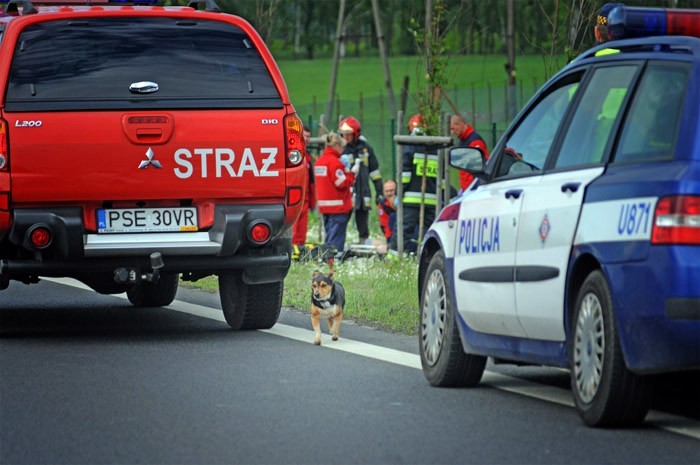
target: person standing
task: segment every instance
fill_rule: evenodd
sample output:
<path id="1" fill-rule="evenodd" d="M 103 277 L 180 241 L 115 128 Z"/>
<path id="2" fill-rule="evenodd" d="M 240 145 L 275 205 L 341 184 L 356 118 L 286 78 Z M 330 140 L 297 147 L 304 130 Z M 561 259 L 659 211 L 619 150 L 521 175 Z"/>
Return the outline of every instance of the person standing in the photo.
<path id="1" fill-rule="evenodd" d="M 456 114 L 451 116 L 450 121 L 450 130 L 459 140 L 459 147 L 473 147 L 481 149 L 484 153 L 486 160 L 489 156 L 489 153 L 485 141 L 475 130 L 471 125 L 467 123 L 461 115 Z M 473 181 L 473 175 L 465 171 L 459 170 L 460 180 L 460 193 L 464 191 Z"/>
<path id="2" fill-rule="evenodd" d="M 312 158 L 308 150 L 308 146 L 311 135 L 310 129 L 305 125 L 302 132 L 305 142 L 305 152 L 304 156 L 306 165 L 309 171 L 307 190 L 303 202 L 305 205 L 293 227 L 292 242 L 294 250 L 294 255 L 299 256 L 299 249 L 303 247 L 306 242 L 308 227 L 309 212 L 314 210 L 316 206 L 316 197 Z"/>
<path id="3" fill-rule="evenodd" d="M 404 253 L 417 252 L 421 218 L 421 204 L 423 212 L 422 231 L 425 232 L 434 221 L 437 202 L 438 164 L 437 148 L 420 146 L 407 145 L 403 148 L 402 171 L 403 197 L 403 233 Z M 408 127 L 410 135 L 425 135 L 427 130 L 422 114 L 416 114 L 409 120 Z"/>
<path id="4" fill-rule="evenodd" d="M 352 189 L 356 175 L 360 168 L 357 164 L 351 167 L 350 163 L 344 164 L 340 158 L 346 143 L 344 139 L 336 133 L 331 132 L 325 135 L 325 148 L 322 154 L 316 161 L 314 168 L 317 196 L 317 204 L 320 212 L 323 216 L 323 222 L 325 233 L 325 242 L 331 245 L 339 252 L 343 252 L 344 248 L 349 218 L 353 208 Z"/>
<path id="5" fill-rule="evenodd" d="M 350 164 L 354 166 L 359 159 L 360 164 L 354 186 L 354 205 L 355 223 L 358 231 L 360 243 L 364 243 L 370 237 L 369 224 L 369 212 L 371 208 L 371 194 L 370 181 L 374 184 L 375 192 L 375 204 L 379 203 L 382 190 L 382 180 L 378 161 L 373 149 L 361 135 L 360 122 L 352 116 L 341 120 L 338 131 L 347 142 L 343 154 L 348 155 Z"/>

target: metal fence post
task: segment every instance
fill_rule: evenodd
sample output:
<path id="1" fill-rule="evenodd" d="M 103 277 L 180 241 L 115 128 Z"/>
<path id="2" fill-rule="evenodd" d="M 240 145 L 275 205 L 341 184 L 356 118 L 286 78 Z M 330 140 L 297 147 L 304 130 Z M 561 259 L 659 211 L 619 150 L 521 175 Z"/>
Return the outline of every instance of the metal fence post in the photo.
<path id="1" fill-rule="evenodd" d="M 397 180 L 397 170 L 396 172 L 397 167 L 396 146 L 392 136 L 390 143 L 392 158 L 392 179 Z M 396 131 L 396 121 L 393 117 L 390 121 L 390 133 L 395 135 Z"/>
<path id="2" fill-rule="evenodd" d="M 396 219 L 396 229 L 395 231 L 398 256 L 403 258 L 403 185 L 401 177 L 402 177 L 402 160 L 401 145 L 395 143 L 395 159 L 394 168 L 397 176 L 396 181 L 396 196 L 397 200 Z M 403 115 L 403 111 L 398 111 L 397 114 L 396 121 L 395 134 L 398 136 L 401 130 Z"/>

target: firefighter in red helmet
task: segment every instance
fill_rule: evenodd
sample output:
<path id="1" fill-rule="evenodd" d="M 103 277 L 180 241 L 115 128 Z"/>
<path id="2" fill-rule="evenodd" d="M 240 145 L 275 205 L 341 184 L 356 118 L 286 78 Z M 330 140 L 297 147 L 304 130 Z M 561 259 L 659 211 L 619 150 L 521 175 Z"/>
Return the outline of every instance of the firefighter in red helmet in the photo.
<path id="1" fill-rule="evenodd" d="M 424 128 L 425 130 L 425 120 L 422 114 L 416 114 L 409 119 L 408 126 L 408 130 L 410 135 L 425 135 Z"/>
<path id="2" fill-rule="evenodd" d="M 359 121 L 353 117 L 347 117 L 340 122 L 338 132 L 347 142 L 343 154 L 348 156 L 351 167 L 357 164 L 360 168 L 354 183 L 354 206 L 355 222 L 359 235 L 360 243 L 364 243 L 370 237 L 369 224 L 369 213 L 371 209 L 372 197 L 370 182 L 374 184 L 375 197 L 374 201 L 376 205 L 382 200 L 383 185 L 378 161 L 373 149 L 362 135 Z"/>

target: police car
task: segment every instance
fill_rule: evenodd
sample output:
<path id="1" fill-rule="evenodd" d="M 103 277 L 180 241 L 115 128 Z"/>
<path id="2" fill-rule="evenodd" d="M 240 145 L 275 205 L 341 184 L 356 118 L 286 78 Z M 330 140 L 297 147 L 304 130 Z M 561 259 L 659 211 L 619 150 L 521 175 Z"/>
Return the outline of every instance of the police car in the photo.
<path id="1" fill-rule="evenodd" d="M 486 162 L 478 148 L 452 148 L 450 154 L 451 165 L 474 174 L 477 179 L 463 195 L 445 207 L 427 233 L 420 252 L 419 270 L 420 308 L 420 353 L 425 377 L 434 386 L 475 386 L 480 382 L 488 356 L 498 361 L 569 368 L 575 406 L 586 424 L 593 426 L 629 426 L 643 422 L 652 399 L 651 374 L 700 369 L 700 37 L 700 10 L 669 10 L 618 6 L 608 15 L 608 35 L 613 39 L 582 54 L 542 87 L 515 119 Z"/>

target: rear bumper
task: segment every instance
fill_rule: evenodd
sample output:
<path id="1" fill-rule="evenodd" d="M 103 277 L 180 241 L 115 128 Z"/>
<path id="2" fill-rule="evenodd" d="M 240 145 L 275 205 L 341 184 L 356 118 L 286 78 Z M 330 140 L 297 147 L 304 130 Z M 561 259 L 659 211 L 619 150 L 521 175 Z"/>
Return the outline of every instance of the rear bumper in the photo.
<path id="1" fill-rule="evenodd" d="M 622 348 L 629 368 L 636 373 L 657 373 L 700 368 L 700 288 L 697 284 L 700 280 L 700 246 L 674 246 L 670 247 L 652 247 L 648 258 L 644 261 L 605 266 L 610 280 Z"/>
<path id="2" fill-rule="evenodd" d="M 150 254 L 156 252 L 162 254 L 164 265 L 163 272 L 213 274 L 234 270 L 245 270 L 244 279 L 251 284 L 282 280 L 290 267 L 291 243 L 288 229 L 284 223 L 284 207 L 280 205 L 218 205 L 215 210 L 214 225 L 207 231 L 179 233 L 129 234 L 86 234 L 83 228 L 81 208 L 20 209 L 14 210 L 13 223 L 4 250 L 14 251 L 0 258 L 0 276 L 18 279 L 29 276 L 64 276 L 68 277 L 93 273 L 111 272 L 117 268 L 132 268 L 148 271 L 151 267 Z M 48 225 L 53 233 L 53 240 L 49 247 L 40 251 L 33 250 L 27 239 L 27 233 L 34 224 Z M 271 240 L 262 246 L 255 244 L 248 239 L 249 227 L 261 221 L 268 223 L 272 232 Z"/>

